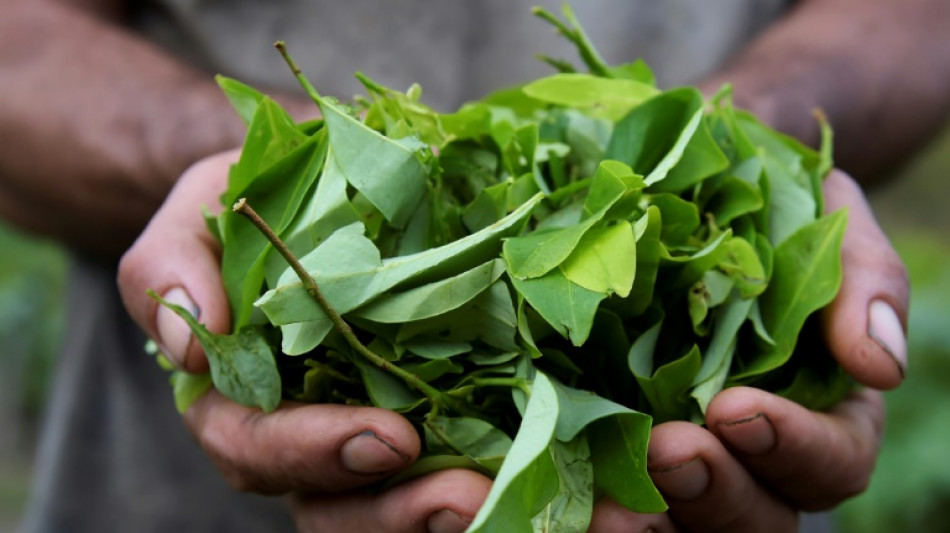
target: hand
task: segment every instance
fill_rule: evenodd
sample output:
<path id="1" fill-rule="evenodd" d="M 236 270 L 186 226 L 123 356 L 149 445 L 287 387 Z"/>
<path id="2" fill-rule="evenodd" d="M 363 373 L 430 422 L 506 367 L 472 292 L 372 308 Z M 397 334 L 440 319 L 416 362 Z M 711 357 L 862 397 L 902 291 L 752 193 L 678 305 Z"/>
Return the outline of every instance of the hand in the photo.
<path id="1" fill-rule="evenodd" d="M 676 421 L 656 427 L 650 445 L 650 469 L 672 507 L 664 515 L 636 515 L 608 501 L 598 505 L 592 531 L 653 529 L 794 530 L 799 509 L 824 509 L 861 490 L 871 474 L 884 413 L 879 394 L 866 390 L 826 414 L 814 413 L 768 393 L 740 387 L 722 392 L 711 404 L 706 417 L 710 430 Z M 285 404 L 270 416 L 238 406 L 212 392 L 187 412 L 186 422 L 229 480 L 238 488 L 268 493 L 294 492 L 291 502 L 302 530 L 313 527 L 369 527 L 382 531 L 411 531 L 427 520 L 460 531 L 473 516 L 489 488 L 489 480 L 469 472 L 454 471 L 431 475 L 375 496 L 347 491 L 386 476 L 413 461 L 419 445 L 406 420 L 385 410 L 333 406 Z M 167 294 L 190 295 L 201 304 L 201 318 L 214 332 L 228 330 L 227 304 L 220 284 L 216 245 L 205 233 L 197 210 L 201 200 L 213 206 L 231 155 L 209 159 L 189 171 L 139 241 L 123 260 L 119 278 L 128 308 L 153 337 L 161 340 L 171 356 L 190 372 L 207 369 L 203 354 L 181 323 L 142 296 L 147 286 Z M 900 318 L 907 301 L 906 274 L 875 223 L 858 187 L 840 172 L 826 181 L 829 209 L 849 204 L 852 209 L 844 254 L 845 277 L 840 295 L 826 313 L 827 342 L 840 362 L 861 381 L 876 387 L 896 387 L 903 375 L 895 361 L 906 359 Z M 897 313 L 859 311 L 878 299 L 894 305 Z M 286 457 L 275 457 L 272 449 L 297 450 Z M 892 359 L 874 338 L 888 341 Z M 352 465 L 353 456 L 376 468 Z M 874 336 L 864 333 L 870 320 Z M 310 422 L 315 432 L 300 431 Z"/>
<path id="2" fill-rule="evenodd" d="M 600 504 L 591 531 L 714 531 L 797 531 L 798 511 L 826 510 L 863 491 L 870 479 L 882 434 L 885 415 L 881 393 L 874 389 L 891 389 L 901 384 L 907 364 L 904 330 L 909 287 L 906 269 L 878 227 L 859 187 L 845 174 L 836 170 L 825 180 L 826 212 L 849 207 L 849 220 L 843 248 L 843 280 L 839 295 L 821 315 L 826 345 L 845 370 L 868 389 L 856 392 L 828 413 L 816 413 L 764 391 L 742 387 L 727 389 L 714 398 L 706 413 L 706 428 L 683 422 L 670 422 L 654 427 L 649 448 L 649 470 L 671 508 L 663 515 L 636 515 L 610 501 Z"/>
<path id="3" fill-rule="evenodd" d="M 226 479 L 238 490 L 286 495 L 300 531 L 377 531 L 382 532 L 463 531 L 490 490 L 490 480 L 473 472 L 458 470 L 441 472 L 403 484 L 375 496 L 358 489 L 390 475 L 414 462 L 421 446 L 415 429 L 402 416 L 384 409 L 327 405 L 307 405 L 284 402 L 273 414 L 242 407 L 212 390 L 199 399 L 184 415 L 185 423 Z M 210 330 L 222 334 L 230 329 L 229 308 L 220 276 L 219 247 L 205 229 L 200 207 L 217 207 L 219 193 L 225 186 L 228 167 L 237 158 L 237 152 L 227 152 L 201 161 L 185 173 L 149 225 L 120 263 L 118 281 L 125 305 L 138 324 L 161 345 L 168 358 L 188 372 L 207 372 L 207 360 L 182 320 L 146 296 L 148 288 L 193 311 Z"/>

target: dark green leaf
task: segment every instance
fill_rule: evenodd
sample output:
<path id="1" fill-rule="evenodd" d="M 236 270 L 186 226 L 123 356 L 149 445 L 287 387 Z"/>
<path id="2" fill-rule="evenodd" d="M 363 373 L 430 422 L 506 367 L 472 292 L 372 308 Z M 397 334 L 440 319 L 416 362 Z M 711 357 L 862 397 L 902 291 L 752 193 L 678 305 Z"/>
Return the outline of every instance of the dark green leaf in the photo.
<path id="1" fill-rule="evenodd" d="M 218 335 L 210 332 L 201 324 L 183 307 L 166 302 L 155 293 L 150 291 L 149 295 L 161 304 L 174 312 L 186 322 L 204 350 L 211 370 L 211 377 L 215 386 L 221 393 L 239 404 L 250 407 L 259 407 L 266 412 L 272 412 L 281 400 L 281 381 L 270 345 L 263 336 L 259 328 L 244 328 L 232 335 Z"/>
<path id="2" fill-rule="evenodd" d="M 590 524 L 594 502 L 594 476 L 586 434 L 581 433 L 569 442 L 553 440 L 549 449 L 559 477 L 558 490 L 553 499 L 531 520 L 535 530 L 549 533 L 569 533 L 587 531 Z"/>
<path id="3" fill-rule="evenodd" d="M 731 378 L 738 379 L 759 374 L 778 367 L 786 362 L 791 355 L 804 322 L 811 313 L 830 302 L 836 294 L 841 282 L 841 262 L 840 249 L 847 221 L 847 212 L 842 210 L 826 216 L 802 228 L 775 249 L 772 283 L 760 298 L 763 325 L 775 342 L 774 347 L 748 363 L 743 371 Z"/>
<path id="4" fill-rule="evenodd" d="M 648 186 L 665 179 L 671 169 L 680 161 L 687 145 L 701 122 L 703 110 L 703 97 L 695 88 L 683 88 L 666 91 L 638 106 L 617 123 L 606 152 L 606 157 L 626 163 L 637 173 L 646 176 L 645 181 Z"/>
<path id="5" fill-rule="evenodd" d="M 628 79 L 611 79 L 587 74 L 570 73 L 551 76 L 533 81 L 523 86 L 523 90 L 528 96 L 544 102 L 586 111 L 591 115 L 616 120 L 623 116 L 633 108 L 649 98 L 655 96 L 659 91 L 651 85 Z"/>
<path id="6" fill-rule="evenodd" d="M 524 280 L 512 278 L 513 286 L 539 314 L 562 336 L 570 339 L 575 346 L 581 346 L 588 337 L 598 305 L 607 295 L 588 290 L 570 281 L 557 269 L 541 277 Z"/>
<path id="7" fill-rule="evenodd" d="M 226 96 L 245 124 L 249 125 L 257 111 L 259 105 L 264 98 L 264 95 L 255 89 L 245 84 L 233 79 L 220 75 L 216 75 L 215 80 Z"/>
<path id="8" fill-rule="evenodd" d="M 536 376 L 518 433 L 486 499 L 467 531 L 471 533 L 504 531 L 514 533 L 532 533 L 531 519 L 553 498 L 558 489 L 558 477 L 557 468 L 549 451 L 549 445 L 553 439 L 559 413 L 558 396 L 551 383 L 540 371 Z"/>

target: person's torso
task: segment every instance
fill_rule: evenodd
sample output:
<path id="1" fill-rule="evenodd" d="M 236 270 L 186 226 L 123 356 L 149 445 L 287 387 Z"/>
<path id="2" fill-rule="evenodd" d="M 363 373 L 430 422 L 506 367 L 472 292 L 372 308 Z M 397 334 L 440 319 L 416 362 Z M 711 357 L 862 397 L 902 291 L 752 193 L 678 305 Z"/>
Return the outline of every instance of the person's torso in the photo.
<path id="1" fill-rule="evenodd" d="M 418 81 L 424 88 L 423 101 L 444 112 L 455 108 L 464 100 L 481 97 L 493 90 L 551 73 L 551 68 L 536 59 L 536 54 L 576 60 L 576 51 L 545 22 L 531 15 L 531 7 L 537 4 L 559 14 L 561 0 L 468 0 L 464 1 L 350 0 L 343 2 L 320 0 L 149 0 L 140 4 L 135 19 L 139 29 L 161 44 L 189 58 L 203 68 L 238 78 L 253 85 L 294 87 L 295 80 L 271 44 L 284 39 L 293 56 L 321 92 L 347 99 L 362 91 L 352 74 L 356 69 L 398 90 Z M 784 0 L 587 0 L 575 2 L 573 8 L 592 41 L 610 64 L 644 58 L 655 70 L 661 88 L 693 82 L 720 65 L 743 44 L 782 13 L 789 3 Z"/>

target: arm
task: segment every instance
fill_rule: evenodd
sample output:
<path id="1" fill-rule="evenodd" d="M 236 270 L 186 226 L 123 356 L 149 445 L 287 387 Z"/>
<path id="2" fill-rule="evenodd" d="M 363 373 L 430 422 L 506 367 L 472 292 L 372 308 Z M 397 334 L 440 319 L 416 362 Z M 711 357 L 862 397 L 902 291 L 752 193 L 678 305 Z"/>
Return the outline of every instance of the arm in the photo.
<path id="1" fill-rule="evenodd" d="M 879 440 L 883 410 L 878 392 L 870 391 L 853 397 L 829 414 L 813 413 L 759 390 L 733 389 L 719 396 L 709 408 L 708 431 L 698 426 L 677 424 L 657 427 L 651 446 L 651 466 L 655 480 L 673 504 L 668 515 L 635 518 L 605 502 L 595 522 L 596 528 L 628 528 L 634 521 L 668 531 L 675 524 L 685 530 L 717 520 L 716 526 L 728 531 L 760 531 L 773 526 L 793 529 L 799 509 L 824 509 L 861 490 L 870 475 Z M 869 302 L 878 298 L 893 306 L 897 334 L 888 336 L 894 356 L 903 350 L 902 319 L 907 302 L 906 281 L 902 266 L 868 211 L 859 191 L 842 173 L 828 180 L 829 205 L 849 205 L 853 210 L 844 263 L 846 286 L 829 314 L 844 329 L 827 328 L 831 351 L 861 382 L 881 388 L 895 387 L 902 380 L 901 368 L 874 337 L 869 326 Z M 184 192 L 172 196 L 141 239 L 126 255 L 119 276 L 129 310 L 151 335 L 167 342 L 173 337 L 180 340 L 170 354 L 185 368 L 200 370 L 203 356 L 179 321 L 164 321 L 154 303 L 140 296 L 145 287 L 167 290 L 182 286 L 201 310 L 202 320 L 226 322 L 226 307 L 216 275 L 215 251 L 205 249 L 199 236 L 183 240 L 186 228 L 201 229 L 200 220 L 189 220 L 171 213 L 198 213 L 194 195 Z M 830 68 L 818 57 L 807 64 L 816 70 L 783 79 L 793 71 L 781 68 L 783 54 L 799 57 L 796 46 L 815 42 L 813 34 L 795 35 L 805 27 L 818 27 L 801 22 L 803 14 L 821 18 L 828 14 L 807 1 L 787 20 L 765 34 L 710 84 L 727 79 L 735 83 L 738 103 L 762 114 L 772 124 L 807 141 L 815 141 L 810 112 L 817 104 L 824 108 L 838 127 L 839 140 L 849 135 L 841 117 L 862 117 L 867 111 L 857 98 L 839 98 L 840 109 L 821 99 L 813 101 L 807 94 L 838 94 L 835 79 L 820 75 Z M 249 416 L 225 417 L 227 404 L 214 394 L 198 403 L 186 420 L 237 486 L 277 492 L 301 486 L 315 491 L 327 490 L 325 485 L 302 484 L 301 480 L 261 486 L 258 474 L 276 466 L 257 463 L 247 466 L 247 451 L 233 448 L 228 441 L 211 440 L 229 420 L 245 420 L 226 427 L 232 435 L 252 435 L 265 426 Z M 352 510 L 346 517 L 360 516 L 360 505 L 372 502 L 365 495 L 340 501 L 324 493 L 307 501 L 316 524 L 336 524 L 332 514 Z M 407 491 L 380 494 L 374 509 L 391 509 L 394 500 L 418 503 L 419 493 L 410 498 Z M 170 250 L 163 260 L 188 267 L 174 272 L 155 264 L 148 250 Z M 476 509 L 485 487 L 483 479 L 479 490 L 466 501 L 466 510 Z M 222 173 L 222 169 L 197 168 L 180 185 L 199 181 L 198 172 Z M 918 83 L 906 75 L 894 90 L 904 94 Z M 750 59 L 758 49 L 771 54 L 765 67 Z M 307 473 L 296 465 L 276 465 L 277 472 Z M 268 424 L 275 428 L 288 415 L 277 412 Z M 821 24 L 848 25 L 851 19 L 821 20 Z M 923 140 L 933 128 L 915 131 L 917 141 Z M 861 50 L 853 46 L 836 52 L 861 55 Z M 198 251 L 208 264 L 200 267 L 193 259 Z M 806 124 L 806 130 L 796 131 L 794 124 Z M 838 46 L 831 42 L 827 58 Z M 782 469 L 795 464 L 793 473 Z M 890 113 L 880 120 L 895 120 Z M 203 416 L 213 410 L 220 416 Z M 835 56 L 839 62 L 851 56 Z M 794 79 L 804 84 L 794 88 Z"/>
<path id="2" fill-rule="evenodd" d="M 804 0 L 785 18 L 773 26 L 735 57 L 733 61 L 703 85 L 714 92 L 723 82 L 733 83 L 736 104 L 754 112 L 776 128 L 815 146 L 820 134 L 810 111 L 821 107 L 835 130 L 836 164 L 865 184 L 877 179 L 906 159 L 937 133 L 950 115 L 950 43 L 950 4 L 944 0 Z"/>
<path id="3" fill-rule="evenodd" d="M 738 387 L 721 392 L 706 411 L 706 429 L 676 421 L 655 427 L 650 442 L 650 467 L 653 478 L 670 503 L 670 513 L 661 517 L 633 516 L 607 502 L 595 522 L 598 528 L 627 527 L 632 523 L 664 530 L 742 531 L 795 530 L 797 510 L 825 510 L 862 491 L 870 479 L 883 431 L 884 407 L 880 391 L 900 385 L 908 362 L 904 334 L 908 293 L 907 272 L 878 225 L 858 186 L 839 170 L 825 180 L 826 209 L 849 208 L 849 223 L 842 254 L 844 276 L 838 298 L 823 312 L 823 330 L 828 350 L 859 383 L 868 386 L 827 413 L 813 413 L 764 391 Z M 711 93 L 726 81 L 732 83 L 737 104 L 753 111 L 771 125 L 815 146 L 819 133 L 810 111 L 820 106 L 836 129 L 836 161 L 867 183 L 912 154 L 944 124 L 950 104 L 950 37 L 946 37 L 950 5 L 943 0 L 916 0 L 899 4 L 885 1 L 804 0 L 792 14 L 759 37 L 731 63 L 703 85 Z"/>
<path id="4" fill-rule="evenodd" d="M 114 258 L 128 246 L 160 204 L 175 180 L 188 165 L 208 154 L 239 145 L 245 129 L 210 77 L 187 67 L 117 26 L 121 11 L 116 0 L 78 0 L 71 3 L 48 0 L 7 0 L 0 22 L 0 71 L 5 81 L 0 89 L 0 198 L 0 216 L 26 229 L 56 238 L 70 246 L 103 257 Z"/>

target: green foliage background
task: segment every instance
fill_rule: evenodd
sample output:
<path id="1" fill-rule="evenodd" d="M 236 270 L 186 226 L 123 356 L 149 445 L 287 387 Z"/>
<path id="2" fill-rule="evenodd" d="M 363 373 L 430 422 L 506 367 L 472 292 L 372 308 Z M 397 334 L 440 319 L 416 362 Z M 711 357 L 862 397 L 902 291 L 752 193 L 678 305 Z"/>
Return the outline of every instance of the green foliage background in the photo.
<path id="1" fill-rule="evenodd" d="M 888 423 L 882 449 L 871 485 L 863 495 L 843 505 L 836 514 L 842 530 L 848 532 L 891 532 L 895 531 L 940 532 L 950 531 L 950 464 L 946 460 L 950 435 L 948 416 L 950 412 L 950 237 L 950 212 L 947 208 L 950 188 L 950 128 L 938 141 L 901 173 L 899 178 L 872 193 L 872 203 L 879 219 L 909 268 L 912 286 L 909 325 L 909 372 L 905 383 L 898 389 L 887 394 Z"/>
<path id="2" fill-rule="evenodd" d="M 67 265 L 66 255 L 56 245 L 27 236 L 0 223 L 0 531 L 12 531 L 26 499 L 32 458 L 36 440 L 37 426 L 50 385 L 52 371 L 63 334 L 65 319 L 63 305 Z"/>
<path id="3" fill-rule="evenodd" d="M 924 154 L 888 184 L 870 192 L 879 219 L 909 267 L 912 283 L 909 349 L 911 360 L 908 378 L 901 388 L 887 394 L 888 425 L 876 472 L 866 493 L 846 503 L 835 514 L 843 532 L 950 531 L 950 463 L 944 460 L 950 438 L 950 424 L 945 423 L 950 409 L 950 244 L 950 210 L 945 206 L 950 195 L 950 128 Z M 0 224 L 0 427 L 0 531 L 14 530 L 25 500 L 38 419 L 50 385 L 51 373 L 64 328 L 63 297 L 67 259 L 63 251 L 48 242 L 36 240 Z"/>

